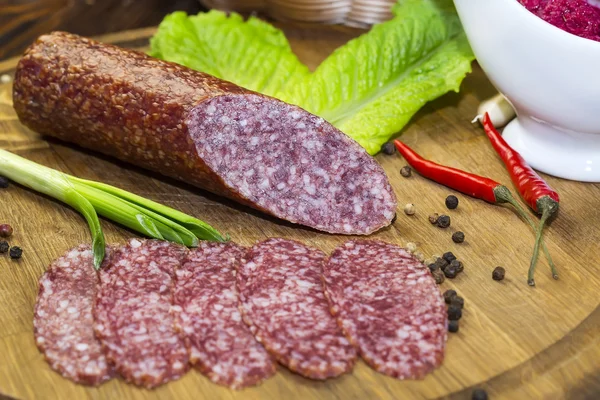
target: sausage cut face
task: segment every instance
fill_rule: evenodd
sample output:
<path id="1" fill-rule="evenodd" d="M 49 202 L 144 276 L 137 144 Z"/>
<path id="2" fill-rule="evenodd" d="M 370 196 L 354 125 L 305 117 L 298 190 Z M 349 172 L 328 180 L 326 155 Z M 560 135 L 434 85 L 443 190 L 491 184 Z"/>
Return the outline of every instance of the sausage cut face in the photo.
<path id="1" fill-rule="evenodd" d="M 191 111 L 186 122 L 199 156 L 231 189 L 252 202 L 283 219 L 334 233 L 358 233 L 367 234 L 388 224 L 395 214 L 396 200 L 384 171 L 359 145 L 324 120 L 297 107 L 252 94 L 231 94 L 214 97 L 201 103 Z"/>

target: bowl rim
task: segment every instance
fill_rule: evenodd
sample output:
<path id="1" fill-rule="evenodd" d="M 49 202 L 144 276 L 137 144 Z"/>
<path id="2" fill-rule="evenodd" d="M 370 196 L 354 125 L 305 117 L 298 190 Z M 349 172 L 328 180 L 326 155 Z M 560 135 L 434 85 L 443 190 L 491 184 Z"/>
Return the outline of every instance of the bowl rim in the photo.
<path id="1" fill-rule="evenodd" d="M 524 14 L 528 14 L 528 16 L 523 18 L 529 18 L 532 24 L 537 24 L 542 29 L 546 30 L 550 34 L 561 36 L 566 40 L 572 42 L 573 45 L 591 47 L 595 49 L 600 49 L 600 41 L 582 37 L 578 35 L 568 32 L 552 24 L 531 12 L 518 0 L 500 0 L 506 3 L 513 3 L 508 7 L 513 7 L 519 13 Z M 488 1 L 486 0 L 475 0 L 478 1 Z"/>

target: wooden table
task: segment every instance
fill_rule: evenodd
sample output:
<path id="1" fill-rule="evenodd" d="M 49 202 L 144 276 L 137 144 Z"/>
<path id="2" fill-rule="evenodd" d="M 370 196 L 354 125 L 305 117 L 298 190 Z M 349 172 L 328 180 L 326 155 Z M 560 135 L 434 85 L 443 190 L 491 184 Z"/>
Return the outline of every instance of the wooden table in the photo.
<path id="1" fill-rule="evenodd" d="M 442 291 L 454 287 L 466 300 L 459 333 L 449 335 L 444 365 L 422 381 L 400 381 L 377 374 L 360 361 L 352 373 L 326 382 L 310 381 L 280 368 L 277 376 L 258 387 L 236 393 L 215 385 L 193 370 L 180 380 L 151 391 L 141 390 L 115 379 L 98 388 L 87 388 L 70 383 L 51 370 L 35 347 L 32 331 L 32 312 L 37 291 L 37 280 L 49 262 L 71 247 L 89 240 L 86 224 L 78 214 L 59 203 L 15 185 L 0 191 L 0 221 L 12 224 L 16 231 L 11 241 L 24 247 L 24 259 L 15 262 L 0 256 L 0 393 L 17 398 L 166 399 L 388 399 L 437 398 L 468 399 L 474 387 L 485 387 L 492 399 L 559 398 L 598 398 L 600 394 L 600 300 L 599 211 L 600 185 L 577 183 L 549 177 L 549 182 L 561 193 L 561 213 L 546 231 L 546 242 L 560 270 L 560 281 L 551 280 L 546 261 L 540 260 L 535 289 L 526 285 L 526 272 L 533 242 L 533 232 L 510 208 L 495 206 L 459 195 L 460 206 L 452 212 L 452 228 L 443 230 L 430 225 L 426 218 L 432 212 L 445 212 L 444 199 L 451 191 L 415 175 L 408 179 L 400 177 L 399 170 L 405 164 L 399 156 L 376 156 L 389 175 L 400 204 L 396 224 L 371 236 L 402 245 L 414 241 L 427 256 L 452 251 L 464 262 L 465 272 L 440 286 Z M 10 84 L 0 85 L 0 146 L 36 161 L 79 176 L 114 184 L 195 215 L 230 234 L 234 241 L 247 245 L 270 236 L 295 238 L 328 251 L 348 239 L 286 224 L 204 192 L 117 161 L 53 140 L 46 140 L 19 125 L 11 106 Z M 403 132 L 403 139 L 426 157 L 509 183 L 509 177 L 479 128 L 469 123 L 480 100 L 493 94 L 493 89 L 478 67 L 464 82 L 461 94 L 449 94 L 426 106 Z M 287 33 L 299 57 L 313 68 L 333 49 L 357 33 L 346 29 L 299 29 L 287 27 Z M 125 46 L 144 44 L 151 30 L 141 30 L 104 38 Z M 121 242 L 135 234 L 105 220 L 103 225 L 108 241 Z M 491 280 L 491 272 L 498 264 L 507 268 L 507 278 L 501 282 Z M 454 244 L 449 237 L 454 230 L 463 230 L 467 238 L 464 244 Z M 404 203 L 415 203 L 418 213 L 409 217 L 401 212 Z M 10 74 L 17 60 L 0 63 L 0 74 Z"/>

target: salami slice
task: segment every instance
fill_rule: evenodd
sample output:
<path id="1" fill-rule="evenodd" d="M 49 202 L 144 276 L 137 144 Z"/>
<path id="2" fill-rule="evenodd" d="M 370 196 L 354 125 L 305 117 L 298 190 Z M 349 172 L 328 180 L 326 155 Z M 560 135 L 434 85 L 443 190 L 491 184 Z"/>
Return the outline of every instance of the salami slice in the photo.
<path id="1" fill-rule="evenodd" d="M 188 370 L 189 353 L 183 341 L 175 330 L 173 317 L 170 312 L 172 303 L 175 269 L 180 266 L 187 249 L 166 241 L 131 239 L 128 244 L 114 251 L 109 264 L 100 272 L 100 285 L 94 309 L 95 325 L 94 329 L 104 348 L 108 359 L 114 364 L 117 371 L 129 382 L 148 388 L 152 388 L 180 377 Z"/>
<path id="2" fill-rule="evenodd" d="M 34 313 L 34 333 L 37 346 L 44 355 L 51 367 L 65 377 L 75 382 L 90 385 L 99 385 L 112 377 L 112 369 L 109 365 L 98 341 L 94 336 L 92 308 L 98 287 L 98 277 L 93 265 L 93 256 L 90 246 L 83 245 L 69 251 L 63 256 L 55 260 L 39 280 L 39 290 Z"/>
<path id="3" fill-rule="evenodd" d="M 373 368 L 381 373 L 402 379 L 421 379 L 442 363 L 447 333 L 447 316 L 444 301 L 428 269 L 408 252 L 402 248 L 379 241 L 365 241 L 349 241 L 336 249 L 325 264 L 324 273 L 326 293 L 334 314 L 346 335 L 357 348 L 362 358 Z"/>
<path id="4" fill-rule="evenodd" d="M 390 224 L 397 206 L 396 198 L 384 170 L 359 144 L 324 120 L 300 108 L 245 89 L 203 73 L 150 57 L 142 53 L 105 44 L 63 32 L 56 32 L 41 36 L 25 53 L 17 66 L 13 88 L 13 104 L 21 123 L 35 131 L 86 147 L 184 181 L 288 221 L 333 233 L 352 234 L 368 234 Z"/>
<path id="5" fill-rule="evenodd" d="M 191 352 L 191 361 L 197 369 L 206 375 L 214 382 L 235 389 L 239 389 L 257 384 L 275 374 L 275 364 L 262 345 L 256 341 L 249 328 L 242 320 L 238 305 L 238 298 L 236 286 L 236 267 L 244 252 L 243 248 L 231 243 L 221 243 L 205 242 L 189 252 L 181 268 L 177 270 L 174 300 L 177 327 L 184 333 L 186 344 Z"/>
<path id="6" fill-rule="evenodd" d="M 255 336 L 276 359 L 291 370 L 311 379 L 324 379 L 337 376 L 351 370 L 356 360 L 356 352 L 341 332 L 330 312 L 323 290 L 321 274 L 325 254 L 319 250 L 305 246 L 298 242 L 282 239 L 270 239 L 252 247 L 246 254 L 239 267 L 237 281 L 244 319 L 249 325 Z"/>

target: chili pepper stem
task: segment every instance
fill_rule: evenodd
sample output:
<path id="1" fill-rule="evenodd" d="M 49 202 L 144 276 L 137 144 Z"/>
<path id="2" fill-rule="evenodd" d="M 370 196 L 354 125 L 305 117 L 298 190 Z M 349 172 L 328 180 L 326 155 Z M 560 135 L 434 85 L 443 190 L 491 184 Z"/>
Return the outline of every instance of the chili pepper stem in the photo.
<path id="1" fill-rule="evenodd" d="M 539 252 L 540 243 L 544 226 L 546 222 L 550 215 L 550 212 L 544 211 L 540 220 L 540 223 L 536 233 L 536 240 L 534 248 L 528 275 L 528 284 L 531 286 L 535 286 L 534 274 L 537 260 Z M 553 270 L 553 278 L 558 280 L 558 276 Z"/>
<path id="2" fill-rule="evenodd" d="M 536 203 L 537 209 L 542 213 L 537 231 L 536 232 L 536 244 L 535 244 L 528 276 L 528 283 L 531 287 L 535 285 L 534 277 L 535 268 L 535 264 L 537 260 L 539 252 L 539 247 L 546 221 L 558 211 L 559 203 L 549 196 L 542 196 Z M 553 279 L 558 279 L 558 274 L 556 269 L 552 269 Z"/>
<path id="3" fill-rule="evenodd" d="M 504 202 L 511 204 L 522 218 L 530 225 L 536 234 L 536 244 L 534 247 L 534 254 L 536 246 L 538 246 L 538 253 L 540 244 L 550 266 L 552 274 L 554 279 L 558 279 L 558 275 L 556 267 L 539 231 L 539 229 L 523 208 L 512 195 L 509 189 L 502 185 L 501 185 L 494 189 L 494 192 L 498 200 Z M 529 275 L 528 282 L 533 278 Z"/>
<path id="4" fill-rule="evenodd" d="M 520 213 L 530 225 L 536 233 L 536 243 L 540 245 L 547 259 L 550 266 L 552 275 L 554 279 L 558 279 L 558 274 L 556 266 L 554 263 L 540 232 L 539 237 L 538 235 L 539 227 L 536 226 L 534 222 L 527 214 L 524 209 L 513 198 L 512 202 L 508 202 L 520 211 Z M 534 248 L 535 251 L 535 245 Z"/>

